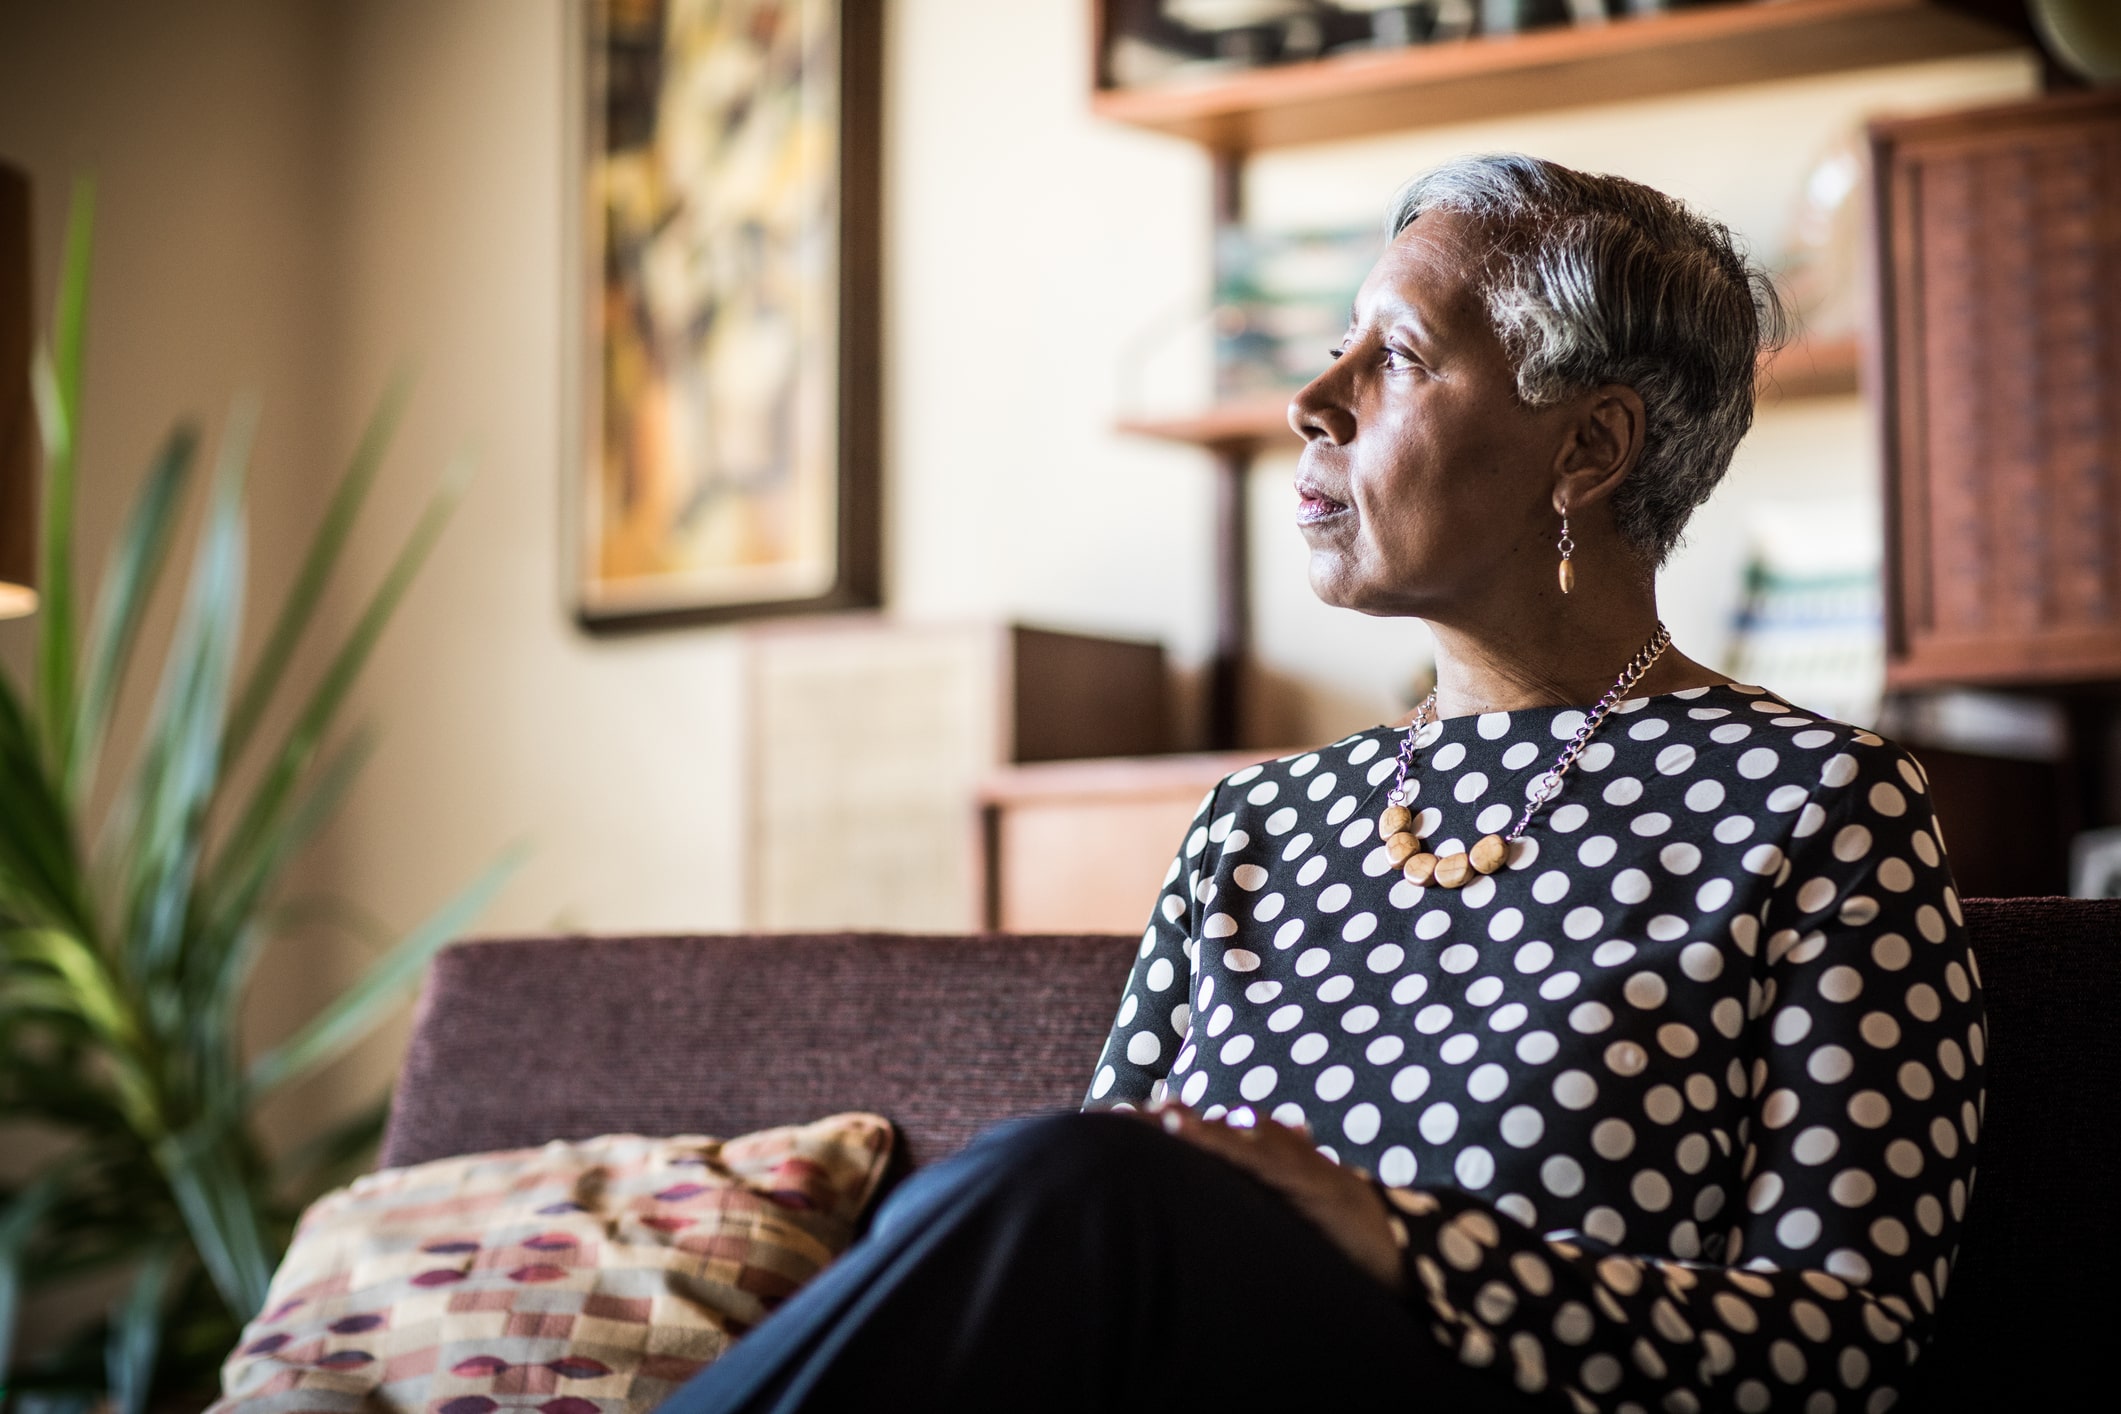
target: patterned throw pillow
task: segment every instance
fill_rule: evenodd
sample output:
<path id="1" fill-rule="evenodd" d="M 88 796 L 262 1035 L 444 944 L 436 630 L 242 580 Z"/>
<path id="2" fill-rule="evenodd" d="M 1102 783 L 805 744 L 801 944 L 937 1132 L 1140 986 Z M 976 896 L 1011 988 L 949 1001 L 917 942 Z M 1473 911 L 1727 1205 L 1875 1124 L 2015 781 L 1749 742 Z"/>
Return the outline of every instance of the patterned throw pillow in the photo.
<path id="1" fill-rule="evenodd" d="M 655 1406 L 844 1250 L 885 1169 L 893 1140 L 888 1120 L 852 1113 L 730 1139 L 615 1136 L 443 1160 L 372 1174 L 320 1200 L 306 1212 L 265 1304 L 223 1369 L 223 1393 L 212 1414 L 489 1414 L 504 1409 L 557 1414 L 641 1414 Z"/>

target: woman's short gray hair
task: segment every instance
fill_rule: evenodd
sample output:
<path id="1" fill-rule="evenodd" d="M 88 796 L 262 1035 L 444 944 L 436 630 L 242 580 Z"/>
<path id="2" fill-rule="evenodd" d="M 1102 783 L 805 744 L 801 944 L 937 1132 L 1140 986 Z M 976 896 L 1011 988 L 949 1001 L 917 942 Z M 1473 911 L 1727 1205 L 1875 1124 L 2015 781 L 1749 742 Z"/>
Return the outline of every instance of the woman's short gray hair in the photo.
<path id="1" fill-rule="evenodd" d="M 1728 227 L 1645 185 L 1521 155 L 1503 154 L 1458 158 L 1417 177 L 1397 197 L 1387 226 L 1394 237 L 1427 211 L 1450 211 L 1477 221 L 1493 244 L 1475 279 L 1491 320 L 1515 366 L 1518 396 L 1533 407 L 1606 383 L 1631 386 L 1645 403 L 1646 424 L 1640 461 L 1612 499 L 1619 530 L 1653 565 L 1661 565 L 1678 543 L 1687 520 L 1719 483 L 1753 418 L 1756 359 L 1786 336 L 1784 310 L 1768 275 L 1746 257 Z"/>

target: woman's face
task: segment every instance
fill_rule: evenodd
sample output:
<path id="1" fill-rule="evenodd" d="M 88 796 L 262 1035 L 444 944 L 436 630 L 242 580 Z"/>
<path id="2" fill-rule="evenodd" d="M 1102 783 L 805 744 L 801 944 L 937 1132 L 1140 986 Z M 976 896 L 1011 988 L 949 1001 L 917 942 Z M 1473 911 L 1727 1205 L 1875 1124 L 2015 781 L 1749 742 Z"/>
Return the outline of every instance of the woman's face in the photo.
<path id="1" fill-rule="evenodd" d="M 1573 410 L 1528 408 L 1516 398 L 1513 369 L 1472 287 L 1480 233 L 1470 222 L 1450 212 L 1423 214 L 1393 241 L 1361 287 L 1348 331 L 1330 366 L 1292 400 L 1289 420 L 1306 442 L 1298 468 L 1299 525 L 1309 545 L 1311 587 L 1324 602 L 1377 615 L 1442 618 L 1514 584 L 1550 583 L 1559 521 L 1553 507 L 1555 472 Z"/>

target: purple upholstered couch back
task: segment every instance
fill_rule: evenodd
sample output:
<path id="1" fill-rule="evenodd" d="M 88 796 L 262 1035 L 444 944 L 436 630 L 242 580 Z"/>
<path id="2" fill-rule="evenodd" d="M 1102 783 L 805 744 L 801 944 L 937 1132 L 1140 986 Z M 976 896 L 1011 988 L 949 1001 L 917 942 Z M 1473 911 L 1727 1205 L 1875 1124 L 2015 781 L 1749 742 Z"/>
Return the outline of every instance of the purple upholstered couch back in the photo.
<path id="1" fill-rule="evenodd" d="M 387 1164 L 613 1132 L 733 1134 L 847 1110 L 870 1110 L 892 1117 L 915 1164 L 943 1157 L 1003 1116 L 1079 1105 L 1118 1001 L 1137 940 L 1110 936 L 949 936 L 848 934 L 601 939 L 543 938 L 460 943 L 437 958 L 421 1001 L 382 1156 Z"/>
<path id="2" fill-rule="evenodd" d="M 440 956 L 427 982 L 383 1150 L 386 1165 L 611 1132 L 730 1134 L 856 1108 L 892 1116 L 914 1164 L 946 1156 L 996 1119 L 1079 1104 L 1116 1004 L 1136 940 L 1109 936 L 924 936 L 847 934 L 811 937 L 538 938 L 462 943 Z M 2121 1185 L 2121 902 L 1972 900 L 1965 907 L 1986 989 L 1991 1031 L 1986 1127 L 1967 1232 L 1916 1408 L 2074 1408 L 2077 1391 L 2106 1385 L 2121 1260 L 2116 1197 Z"/>

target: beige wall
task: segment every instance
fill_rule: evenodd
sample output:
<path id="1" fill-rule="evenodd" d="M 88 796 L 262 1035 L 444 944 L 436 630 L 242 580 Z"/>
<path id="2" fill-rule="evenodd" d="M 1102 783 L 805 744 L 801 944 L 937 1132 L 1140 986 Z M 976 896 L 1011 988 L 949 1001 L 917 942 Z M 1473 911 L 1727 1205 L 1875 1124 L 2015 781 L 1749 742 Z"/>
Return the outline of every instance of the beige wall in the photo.
<path id="1" fill-rule="evenodd" d="M 575 630 L 561 600 L 565 15 L 562 0 L 341 0 L 47 5 L 0 0 L 0 154 L 31 163 L 47 201 L 70 169 L 97 163 L 106 197 L 90 380 L 91 541 L 100 541 L 155 435 L 179 410 L 217 411 L 236 387 L 260 388 L 269 406 L 256 509 L 262 578 L 269 593 L 370 402 L 399 360 L 419 363 L 419 391 L 333 617 L 342 625 L 452 454 L 470 448 L 480 469 L 468 502 L 374 664 L 356 713 L 386 727 L 385 746 L 309 874 L 398 927 L 410 925 L 510 841 L 528 839 L 534 859 L 485 920 L 486 928 L 720 928 L 740 925 L 742 733 L 734 633 L 699 629 L 599 641 Z M 995 615 L 1162 639 L 1187 661 L 1206 650 L 1209 481 L 1197 455 L 1113 436 L 1120 365 L 1150 319 L 1199 301 L 1206 279 L 1207 164 L 1191 147 L 1095 122 L 1086 112 L 1086 7 L 1077 0 L 892 0 L 887 67 L 885 356 L 888 584 L 895 608 L 924 619 Z M 1760 88 L 1280 154 L 1258 164 L 1255 209 L 1268 221 L 1372 219 L 1398 180 L 1450 151 L 1513 146 L 1662 183 L 1725 215 L 1771 251 L 1801 175 L 1825 141 L 1870 110 L 2024 92 L 2029 64 L 1991 60 Z M 1315 736 L 1383 716 L 1424 656 L 1419 629 L 1324 611 L 1305 590 L 1283 465 L 1264 465 L 1253 486 L 1259 651 L 1270 668 L 1303 680 Z M 1738 501 L 1871 490 L 1876 475 L 1863 408 L 1847 398 L 1767 414 L 1672 578 L 1671 617 L 1687 646 L 1713 656 L 1734 587 Z M 358 958 L 284 954 L 268 972 L 266 1031 L 344 982 Z M 380 1084 L 396 1053 L 390 1036 L 334 1080 L 332 1100 Z M 24 634 L 0 629 L 0 651 L 19 656 Z"/>
<path id="2" fill-rule="evenodd" d="M 320 242 L 325 191 L 317 160 L 329 117 L 319 92 L 327 71 L 319 29 L 306 7 L 245 0 L 183 8 L 102 0 L 55 6 L 31 0 L 0 0 L 0 157 L 28 170 L 33 186 L 36 301 L 43 314 L 56 281 L 70 185 L 77 175 L 94 175 L 99 188 L 87 355 L 81 502 L 83 578 L 94 573 L 151 455 L 180 416 L 196 418 L 216 434 L 238 389 L 258 394 L 264 405 L 256 456 L 255 517 L 268 527 L 305 513 L 331 366 Z M 278 537 L 256 536 L 252 576 L 269 591 L 292 572 Z M 26 666 L 31 624 L 0 623 L 0 656 L 17 669 Z"/>

